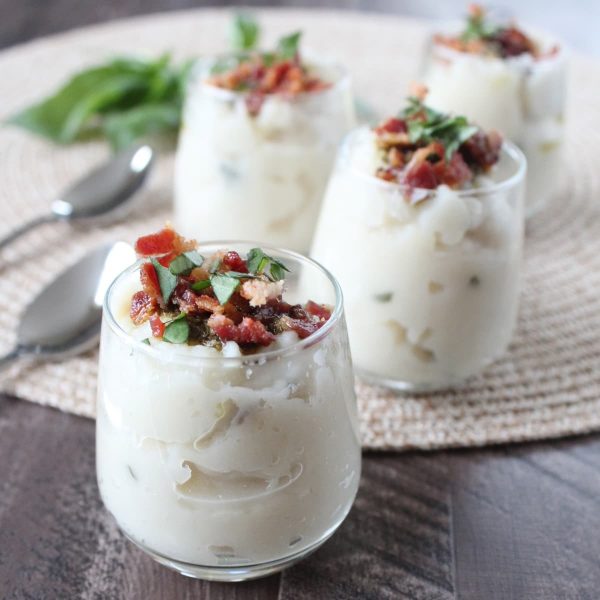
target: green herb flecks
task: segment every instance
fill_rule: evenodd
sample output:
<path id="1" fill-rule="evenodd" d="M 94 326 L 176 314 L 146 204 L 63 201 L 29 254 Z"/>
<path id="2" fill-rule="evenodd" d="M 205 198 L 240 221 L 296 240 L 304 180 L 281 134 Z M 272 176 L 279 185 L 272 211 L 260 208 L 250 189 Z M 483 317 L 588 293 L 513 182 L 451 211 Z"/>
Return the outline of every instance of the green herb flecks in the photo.
<path id="1" fill-rule="evenodd" d="M 244 51 L 253 49 L 257 46 L 260 36 L 260 28 L 253 16 L 245 13 L 237 13 L 233 18 L 230 35 L 232 47 L 236 50 L 240 50 Z"/>
<path id="2" fill-rule="evenodd" d="M 8 123 L 22 127 L 36 134 L 61 144 L 68 144 L 91 136 L 104 135 L 115 149 L 120 149 L 145 136 L 168 132 L 176 132 L 179 126 L 185 85 L 191 62 L 178 66 L 172 65 L 169 55 L 164 55 L 155 60 L 146 60 L 124 57 L 79 72 L 51 96 L 9 118 Z"/>
<path id="3" fill-rule="evenodd" d="M 150 342 L 149 338 L 145 338 L 141 340 L 141 342 L 147 345 L 151 345 Z"/>
<path id="4" fill-rule="evenodd" d="M 278 281 L 285 278 L 285 272 L 289 272 L 289 269 L 279 261 L 268 255 L 260 248 L 253 248 L 248 252 L 247 259 L 247 266 L 250 273 L 256 275 L 266 274 L 272 281 Z"/>
<path id="5" fill-rule="evenodd" d="M 226 273 L 222 274 L 213 274 L 210 278 L 210 283 L 217 299 L 221 305 L 225 305 L 229 300 L 239 285 L 239 279 L 230 276 Z"/>
<path id="6" fill-rule="evenodd" d="M 177 285 L 177 276 L 172 273 L 169 269 L 161 265 L 156 259 L 152 258 L 151 261 L 156 271 L 161 292 L 162 297 L 165 304 L 169 302 L 170 297 Z"/>
<path id="7" fill-rule="evenodd" d="M 166 325 L 163 335 L 163 340 L 170 343 L 179 344 L 187 342 L 189 335 L 190 327 L 183 313 L 177 317 Z"/>
<path id="8" fill-rule="evenodd" d="M 182 275 L 187 276 L 194 268 L 203 265 L 204 259 L 197 251 L 191 251 L 189 252 L 185 252 L 172 260 L 169 265 L 170 272 L 175 275 Z"/>
<path id="9" fill-rule="evenodd" d="M 211 287 L 211 283 L 210 279 L 204 279 L 206 280 L 202 280 L 195 282 L 191 285 L 191 289 L 196 292 L 201 291 L 209 287 Z"/>
<path id="10" fill-rule="evenodd" d="M 466 117 L 448 115 L 434 110 L 424 105 L 420 99 L 412 97 L 408 99 L 409 106 L 403 111 L 402 117 L 407 119 L 409 139 L 413 143 L 429 143 L 435 141 L 442 143 L 445 148 L 445 157 L 448 161 L 462 144 L 477 132 L 478 128 L 469 124 Z"/>

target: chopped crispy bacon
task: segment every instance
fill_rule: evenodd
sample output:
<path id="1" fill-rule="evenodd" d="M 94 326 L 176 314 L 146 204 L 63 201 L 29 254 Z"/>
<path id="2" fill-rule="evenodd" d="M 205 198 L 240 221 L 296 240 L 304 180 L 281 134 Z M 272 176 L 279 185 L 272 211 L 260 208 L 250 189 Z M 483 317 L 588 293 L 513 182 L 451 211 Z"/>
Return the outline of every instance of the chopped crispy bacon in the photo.
<path id="1" fill-rule="evenodd" d="M 473 173 L 463 158 L 460 152 L 455 152 L 447 163 L 442 160 L 434 165 L 434 171 L 439 182 L 455 189 L 473 178 Z"/>
<path id="2" fill-rule="evenodd" d="M 160 287 L 157 274 L 154 266 L 150 263 L 144 263 L 140 268 L 140 278 L 143 290 L 147 294 L 151 300 L 159 302 L 162 300 Z"/>
<path id="3" fill-rule="evenodd" d="M 247 345 L 251 344 L 256 345 L 267 346 L 275 340 L 275 336 L 267 330 L 262 323 L 249 317 L 244 317 L 238 326 L 230 319 L 222 315 L 212 315 L 208 321 L 208 325 L 223 342 L 234 341 L 241 345 Z"/>
<path id="4" fill-rule="evenodd" d="M 308 314 L 318 317 L 321 321 L 326 321 L 330 318 L 331 314 L 331 310 L 324 305 L 316 303 L 310 299 L 305 305 L 305 309 Z"/>
<path id="5" fill-rule="evenodd" d="M 407 126 L 405 120 L 392 117 L 381 123 L 375 130 L 376 134 L 380 135 L 384 133 L 407 133 Z"/>
<path id="6" fill-rule="evenodd" d="M 144 256 L 148 256 L 166 254 L 172 252 L 174 249 L 174 243 L 177 235 L 173 229 L 169 228 L 163 228 L 161 231 L 138 238 L 135 244 L 135 250 L 138 255 Z"/>
<path id="7" fill-rule="evenodd" d="M 271 64 L 267 64 L 263 55 L 257 54 L 226 72 L 212 76 L 207 82 L 214 86 L 234 91 L 246 92 L 245 101 L 249 115 L 256 116 L 260 112 L 266 96 L 270 94 L 280 94 L 286 96 L 293 96 L 308 92 L 312 93 L 321 91 L 329 88 L 332 85 L 311 74 L 307 69 L 303 67 L 298 56 L 291 60 L 287 59 L 280 59 Z"/>
<path id="8" fill-rule="evenodd" d="M 304 339 L 319 329 L 323 325 L 323 321 L 311 320 L 306 320 L 294 318 L 288 315 L 281 316 L 280 323 L 284 329 L 294 331 L 300 339 Z"/>
<path id="9" fill-rule="evenodd" d="M 537 56 L 537 48 L 533 41 L 525 34 L 514 26 L 506 28 L 501 28 L 488 39 L 499 46 L 499 53 L 501 57 L 505 58 L 517 56 L 528 53 L 534 56 Z"/>
<path id="10" fill-rule="evenodd" d="M 438 185 L 438 181 L 434 167 L 430 162 L 424 160 L 411 165 L 410 162 L 403 176 L 403 183 L 412 188 L 435 189 Z"/>
<path id="11" fill-rule="evenodd" d="M 162 338 L 164 334 L 165 329 L 165 325 L 158 314 L 153 314 L 150 319 L 150 324 L 152 335 L 157 338 Z"/>
<path id="12" fill-rule="evenodd" d="M 496 131 L 492 130 L 487 134 L 480 130 L 463 143 L 460 148 L 461 153 L 467 162 L 475 164 L 485 170 L 488 169 L 498 161 L 502 144 L 502 136 Z"/>
<path id="13" fill-rule="evenodd" d="M 135 325 L 140 325 L 150 318 L 157 310 L 157 304 L 156 300 L 152 298 L 144 291 L 138 291 L 133 295 L 130 308 L 130 318 Z"/>
<path id="14" fill-rule="evenodd" d="M 219 303 L 217 299 L 205 293 L 198 295 L 184 284 L 184 283 L 180 283 L 173 292 L 172 299 L 173 303 L 178 306 L 180 311 L 190 315 L 195 315 L 202 312 L 209 313 L 223 313 L 223 308 Z"/>
<path id="15" fill-rule="evenodd" d="M 175 252 L 170 252 L 170 253 L 163 256 L 158 257 L 156 260 L 163 266 L 167 268 L 168 268 L 171 262 L 177 255 Z"/>
<path id="16" fill-rule="evenodd" d="M 177 255 L 183 252 L 194 249 L 198 244 L 193 240 L 187 240 L 178 234 L 171 228 L 167 226 L 158 232 L 140 237 L 135 244 L 135 250 L 138 255 L 143 256 L 153 256 L 173 253 Z"/>
<path id="17" fill-rule="evenodd" d="M 238 253 L 234 251 L 230 251 L 225 254 L 222 260 L 222 265 L 228 270 L 237 272 L 242 273 L 248 273 L 246 262 L 242 259 Z"/>

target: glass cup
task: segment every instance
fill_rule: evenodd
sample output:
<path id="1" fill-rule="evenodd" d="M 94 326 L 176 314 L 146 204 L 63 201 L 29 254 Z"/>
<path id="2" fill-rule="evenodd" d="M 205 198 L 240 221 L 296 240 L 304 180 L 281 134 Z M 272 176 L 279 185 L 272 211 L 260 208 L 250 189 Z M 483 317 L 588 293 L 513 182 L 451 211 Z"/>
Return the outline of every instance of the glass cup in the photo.
<path id="1" fill-rule="evenodd" d="M 504 59 L 461 52 L 437 42 L 434 36 L 428 47 L 423 79 L 429 90 L 426 103 L 433 108 L 466 116 L 485 129 L 496 129 L 522 149 L 527 159 L 527 177 L 525 209 L 527 218 L 539 211 L 559 193 L 564 183 L 564 165 L 563 148 L 567 61 L 567 52 L 556 40 L 540 33 L 533 36 L 547 55 L 536 59 L 528 54 Z"/>
<path id="2" fill-rule="evenodd" d="M 177 152 L 175 170 L 174 217 L 176 228 L 188 237 L 254 239 L 275 246 L 284 246 L 303 253 L 309 249 L 322 198 L 335 157 L 337 148 L 343 137 L 355 124 L 354 108 L 349 78 L 340 66 L 320 62 L 314 69 L 322 78 L 333 83 L 329 89 L 286 97 L 276 94 L 266 96 L 257 116 L 249 116 L 243 93 L 221 89 L 205 82 L 216 59 L 199 64 L 189 86 Z"/>
<path id="3" fill-rule="evenodd" d="M 307 278 L 319 287 L 312 290 L 317 300 L 334 306 L 332 315 L 323 327 L 302 341 L 289 332 L 279 335 L 276 349 L 249 355 L 226 356 L 203 346 L 174 345 L 158 340 L 147 346 L 128 323 L 128 303 L 138 285 L 138 264 L 126 270 L 114 281 L 105 298 L 100 356 L 97 413 L 97 476 L 102 499 L 125 535 L 156 560 L 188 576 L 225 581 L 237 581 L 261 576 L 283 569 L 319 547 L 336 530 L 351 509 L 359 484 L 361 464 L 354 383 L 340 288 L 334 278 L 318 264 L 291 251 L 264 249 L 292 270 L 287 285 L 289 302 L 299 302 Z M 253 245 L 226 242 L 200 246 L 199 250 L 207 255 L 225 246 L 245 254 Z"/>
<path id="4" fill-rule="evenodd" d="M 379 179 L 364 167 L 365 148 L 374 143 L 371 130 L 359 129 L 350 134 L 343 145 L 325 196 L 311 254 L 335 274 L 344 292 L 352 354 L 357 373 L 367 380 L 401 390 L 421 391 L 448 388 L 477 373 L 507 350 L 516 322 L 519 295 L 523 229 L 523 196 L 526 161 L 521 151 L 511 143 L 504 143 L 499 161 L 483 187 L 456 192 L 445 186 L 432 190 L 411 190 L 413 198 L 422 198 L 416 202 L 406 201 L 406 187 Z"/>

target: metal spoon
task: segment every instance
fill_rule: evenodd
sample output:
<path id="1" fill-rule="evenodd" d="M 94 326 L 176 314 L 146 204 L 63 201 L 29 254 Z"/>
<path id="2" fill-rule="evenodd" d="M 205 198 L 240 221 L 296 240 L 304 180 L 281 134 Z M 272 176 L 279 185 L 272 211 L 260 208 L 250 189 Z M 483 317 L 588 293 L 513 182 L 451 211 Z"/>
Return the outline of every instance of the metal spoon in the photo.
<path id="1" fill-rule="evenodd" d="M 52 203 L 50 214 L 35 218 L 14 230 L 0 241 L 0 250 L 20 236 L 41 224 L 59 220 L 82 220 L 105 216 L 112 219 L 122 217 L 130 207 L 130 200 L 143 184 L 152 166 L 154 153 L 149 145 L 138 145 L 120 153 L 78 181 L 65 191 L 63 195 Z"/>
<path id="2" fill-rule="evenodd" d="M 60 360 L 91 349 L 97 344 L 100 330 L 102 306 L 104 295 L 109 285 L 120 272 L 135 261 L 135 253 L 132 247 L 122 241 L 115 244 L 103 246 L 93 251 L 61 274 L 42 291 L 25 310 L 17 330 L 17 342 L 15 348 L 5 356 L 0 358 L 0 370 L 8 366 L 18 358 L 28 355 L 40 359 Z"/>

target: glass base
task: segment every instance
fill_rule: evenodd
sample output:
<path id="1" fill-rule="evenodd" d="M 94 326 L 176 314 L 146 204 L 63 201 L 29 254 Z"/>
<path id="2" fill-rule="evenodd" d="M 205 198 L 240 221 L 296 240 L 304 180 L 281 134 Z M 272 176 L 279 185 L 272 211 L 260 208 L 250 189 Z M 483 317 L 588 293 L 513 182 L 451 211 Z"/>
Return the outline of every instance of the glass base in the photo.
<path id="1" fill-rule="evenodd" d="M 441 392 L 459 389 L 465 386 L 471 378 L 454 380 L 449 380 L 445 382 L 435 383 L 417 383 L 385 377 L 359 368 L 355 367 L 355 371 L 359 379 L 369 384 L 387 388 L 399 393 L 410 394 L 419 394 Z"/>
<path id="2" fill-rule="evenodd" d="M 188 563 L 166 557 L 148 548 L 131 537 L 127 533 L 123 532 L 126 537 L 135 545 L 159 563 L 187 577 L 212 581 L 229 582 L 239 582 L 267 576 L 283 570 L 300 561 L 315 551 L 332 536 L 335 531 L 336 527 L 312 545 L 296 553 L 283 558 L 262 563 L 232 566 L 227 565 L 221 566 L 205 566 Z"/>

